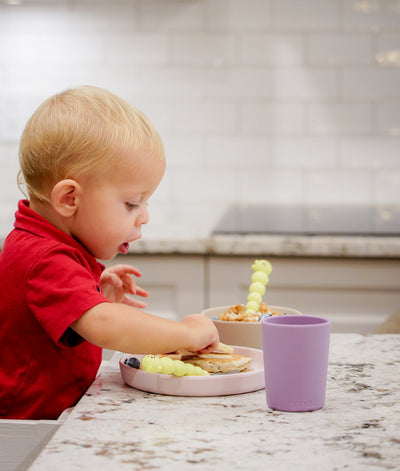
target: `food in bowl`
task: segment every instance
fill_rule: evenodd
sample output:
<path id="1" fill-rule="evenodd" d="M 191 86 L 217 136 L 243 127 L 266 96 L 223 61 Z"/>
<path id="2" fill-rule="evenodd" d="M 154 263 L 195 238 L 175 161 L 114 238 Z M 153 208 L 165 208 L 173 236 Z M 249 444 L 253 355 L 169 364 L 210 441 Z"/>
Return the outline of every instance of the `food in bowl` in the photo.
<path id="1" fill-rule="evenodd" d="M 220 337 L 220 341 L 229 345 L 262 349 L 261 322 L 236 322 L 219 320 L 219 316 L 228 311 L 233 306 L 217 306 L 203 311 L 203 315 L 204 315 L 212 319 L 217 328 Z M 276 315 L 301 315 L 301 312 L 295 309 L 288 307 L 272 305 L 268 305 L 268 309 Z"/>
<path id="2" fill-rule="evenodd" d="M 245 306 L 241 304 L 229 307 L 226 311 L 213 319 L 214 320 L 226 321 L 241 322 L 259 322 L 264 317 L 268 317 L 278 315 L 278 316 L 287 314 L 284 312 L 277 312 L 270 308 L 262 301 L 257 312 L 253 311 L 247 311 Z"/>

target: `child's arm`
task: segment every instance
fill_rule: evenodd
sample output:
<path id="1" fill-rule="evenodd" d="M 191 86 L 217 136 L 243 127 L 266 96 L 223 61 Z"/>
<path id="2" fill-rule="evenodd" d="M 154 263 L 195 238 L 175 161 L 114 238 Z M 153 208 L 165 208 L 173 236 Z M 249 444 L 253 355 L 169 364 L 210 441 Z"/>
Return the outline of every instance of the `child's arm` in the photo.
<path id="1" fill-rule="evenodd" d="M 141 272 L 133 266 L 120 264 L 105 269 L 101 275 L 100 282 L 104 296 L 111 302 L 117 302 L 127 304 L 139 308 L 145 308 L 147 303 L 134 299 L 126 295 L 126 293 L 134 295 L 138 295 L 144 297 L 148 297 L 148 292 L 137 285 L 131 275 L 141 277 Z"/>
<path id="2" fill-rule="evenodd" d="M 127 353 L 135 353 L 140 354 L 173 352 L 181 349 L 204 352 L 213 350 L 218 347 L 219 339 L 217 330 L 211 319 L 199 314 L 195 314 L 185 317 L 182 321 L 177 322 L 161 318 L 144 312 L 134 307 L 119 303 L 100 303 L 89 310 L 71 325 L 71 328 L 88 341 L 98 346 Z"/>

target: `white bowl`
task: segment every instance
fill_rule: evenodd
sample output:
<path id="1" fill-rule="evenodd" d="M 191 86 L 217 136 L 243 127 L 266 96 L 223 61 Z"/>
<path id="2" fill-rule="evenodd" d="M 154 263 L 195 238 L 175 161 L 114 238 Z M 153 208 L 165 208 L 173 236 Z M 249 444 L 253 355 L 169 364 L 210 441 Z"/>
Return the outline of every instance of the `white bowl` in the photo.
<path id="1" fill-rule="evenodd" d="M 262 349 L 261 322 L 240 322 L 215 320 L 214 317 L 217 317 L 227 311 L 232 306 L 220 306 L 207 309 L 201 313 L 212 319 L 218 330 L 221 342 L 228 345 L 233 345 L 249 347 L 258 349 Z M 268 308 L 273 312 L 280 314 L 301 315 L 300 311 L 288 307 L 268 305 Z"/>

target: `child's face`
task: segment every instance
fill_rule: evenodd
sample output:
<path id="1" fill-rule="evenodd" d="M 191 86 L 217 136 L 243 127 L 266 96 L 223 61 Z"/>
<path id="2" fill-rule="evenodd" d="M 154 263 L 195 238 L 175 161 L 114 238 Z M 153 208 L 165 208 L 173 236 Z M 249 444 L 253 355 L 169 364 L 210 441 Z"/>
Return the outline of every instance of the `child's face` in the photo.
<path id="1" fill-rule="evenodd" d="M 124 158 L 110 171 L 108 175 L 97 178 L 93 177 L 85 180 L 81 185 L 82 189 L 78 210 L 75 217 L 72 234 L 76 238 L 97 258 L 103 260 L 110 260 L 118 253 L 128 253 L 129 243 L 141 238 L 141 226 L 149 221 L 149 216 L 147 208 L 147 201 L 157 187 L 160 182 L 165 170 L 165 161 L 156 156 L 146 155 L 141 158 L 137 156 Z"/>

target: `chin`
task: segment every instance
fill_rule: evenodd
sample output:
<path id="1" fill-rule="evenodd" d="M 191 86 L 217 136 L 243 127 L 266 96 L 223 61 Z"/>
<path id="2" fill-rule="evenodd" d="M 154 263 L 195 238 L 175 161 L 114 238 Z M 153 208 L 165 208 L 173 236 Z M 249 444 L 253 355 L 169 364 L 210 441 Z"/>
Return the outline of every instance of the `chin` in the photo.
<path id="1" fill-rule="evenodd" d="M 118 252 L 119 251 L 115 251 L 112 253 L 105 253 L 93 254 L 96 259 L 106 261 L 114 259 L 117 256 Z"/>

